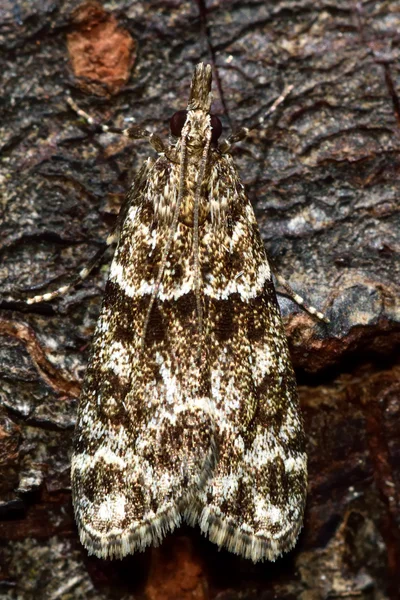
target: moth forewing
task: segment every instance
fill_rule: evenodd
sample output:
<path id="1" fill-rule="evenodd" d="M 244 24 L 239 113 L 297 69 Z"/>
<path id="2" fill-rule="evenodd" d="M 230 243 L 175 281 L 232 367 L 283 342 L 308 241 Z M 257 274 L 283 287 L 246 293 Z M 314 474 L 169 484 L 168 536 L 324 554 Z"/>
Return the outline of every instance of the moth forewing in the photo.
<path id="1" fill-rule="evenodd" d="M 73 502 L 82 544 L 92 553 L 103 558 L 119 558 L 158 542 L 184 518 L 199 525 L 213 542 L 254 561 L 273 559 L 293 546 L 302 524 L 307 482 L 305 444 L 292 366 L 265 251 L 252 208 L 230 155 L 217 149 L 221 126 L 218 118 L 209 113 L 211 102 L 211 67 L 200 64 L 195 68 L 188 107 L 171 118 L 171 131 L 176 138 L 142 174 L 138 187 L 130 191 L 116 251 L 113 259 L 80 400 L 72 461 Z"/>

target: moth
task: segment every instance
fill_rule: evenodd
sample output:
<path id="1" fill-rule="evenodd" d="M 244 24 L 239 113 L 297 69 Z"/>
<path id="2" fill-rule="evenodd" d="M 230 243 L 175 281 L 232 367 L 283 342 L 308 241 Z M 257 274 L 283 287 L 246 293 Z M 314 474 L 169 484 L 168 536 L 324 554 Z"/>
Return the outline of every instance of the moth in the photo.
<path id="1" fill-rule="evenodd" d="M 123 132 L 131 138 L 147 137 L 159 156 L 144 163 L 128 194 L 118 233 L 118 238 L 79 403 L 71 470 L 73 503 L 81 541 L 90 553 L 102 558 L 119 558 L 156 544 L 184 520 L 200 528 L 212 542 L 253 561 L 272 560 L 293 547 L 302 526 L 307 484 L 307 457 L 293 369 L 267 257 L 254 214 L 228 149 L 231 143 L 246 136 L 245 128 L 221 143 L 221 121 L 210 113 L 212 68 L 201 63 L 195 67 L 187 109 L 174 114 L 170 123 L 174 141 L 166 145 L 157 136 L 134 127 Z"/>

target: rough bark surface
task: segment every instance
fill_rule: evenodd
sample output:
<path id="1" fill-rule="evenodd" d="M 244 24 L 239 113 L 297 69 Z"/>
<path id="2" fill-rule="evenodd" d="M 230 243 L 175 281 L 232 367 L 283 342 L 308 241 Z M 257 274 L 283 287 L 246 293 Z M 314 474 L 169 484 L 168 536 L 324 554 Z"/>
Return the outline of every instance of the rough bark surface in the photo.
<path id="1" fill-rule="evenodd" d="M 2 0 L 0 7 L 1 96 L 0 229 L 0 483 L 0 597 L 6 599 L 196 599 L 241 600 L 353 598 L 380 600 L 397 599 L 400 587 L 400 368 L 398 358 L 400 334 L 399 286 L 400 106 L 400 1 L 315 0 L 171 2 L 116 0 L 100 4 L 57 0 Z M 168 537 L 161 547 L 116 563 L 89 558 L 78 540 L 71 507 L 69 461 L 77 399 L 107 272 L 102 268 L 64 299 L 27 308 L 8 299 L 30 295 L 67 281 L 87 262 L 110 231 L 132 175 L 151 150 L 145 142 L 127 143 L 111 135 L 93 134 L 65 103 L 68 93 L 97 119 L 121 125 L 128 119 L 167 136 L 168 121 L 173 112 L 185 107 L 193 66 L 202 59 L 215 67 L 215 113 L 220 114 L 227 134 L 231 127 L 252 124 L 290 82 L 295 89 L 264 131 L 255 132 L 234 150 L 235 159 L 254 205 L 268 252 L 279 271 L 304 298 L 327 313 L 332 325 L 321 326 L 283 296 L 281 303 L 298 377 L 309 442 L 310 487 L 304 529 L 295 550 L 274 564 L 254 564 L 218 550 L 195 529 L 183 528 Z"/>

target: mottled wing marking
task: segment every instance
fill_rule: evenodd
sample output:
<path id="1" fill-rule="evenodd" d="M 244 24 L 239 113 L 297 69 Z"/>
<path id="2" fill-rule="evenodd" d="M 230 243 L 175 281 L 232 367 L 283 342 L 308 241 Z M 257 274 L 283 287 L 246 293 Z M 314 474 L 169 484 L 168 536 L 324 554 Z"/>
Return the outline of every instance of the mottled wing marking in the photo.
<path id="1" fill-rule="evenodd" d="M 293 547 L 302 524 L 307 484 L 307 464 L 304 434 L 299 410 L 295 380 L 284 331 L 267 260 L 252 207 L 246 197 L 230 157 L 220 157 L 214 166 L 219 175 L 224 171 L 227 178 L 227 188 L 236 190 L 235 197 L 228 203 L 224 226 L 216 229 L 204 227 L 204 264 L 208 264 L 208 273 L 205 277 L 206 307 L 211 388 L 218 459 L 213 475 L 205 489 L 186 510 L 186 518 L 192 523 L 198 520 L 201 528 L 217 544 L 254 561 L 266 559 L 271 560 Z"/>
<path id="2" fill-rule="evenodd" d="M 229 342 L 222 345 L 216 342 L 211 367 L 212 394 L 216 407 L 216 419 L 218 462 L 206 493 L 203 497 L 203 509 L 199 519 L 202 530 L 208 533 L 211 540 L 233 552 L 256 561 L 266 558 L 272 560 L 294 545 L 301 525 L 305 501 L 307 472 L 303 430 L 298 411 L 296 389 L 273 287 L 270 283 L 259 296 L 245 303 L 237 295 L 226 301 L 230 306 L 225 310 L 233 316 L 234 322 Z M 214 311 L 220 313 L 221 307 L 215 306 Z M 235 368 L 229 369 L 234 362 Z"/>
<path id="3" fill-rule="evenodd" d="M 304 438 L 293 371 L 266 255 L 254 215 L 230 156 L 219 151 L 211 132 L 210 100 L 211 68 L 197 65 L 181 138 L 155 161 L 147 160 L 129 195 L 118 244 L 112 265 L 81 397 L 72 462 L 72 484 L 74 507 L 82 543 L 98 557 L 121 557 L 159 541 L 185 517 L 191 524 L 197 523 L 213 542 L 252 560 L 274 559 L 294 545 L 302 523 L 306 491 L 307 467 Z M 172 127 L 179 132 L 179 113 Z"/>
<path id="4" fill-rule="evenodd" d="M 209 477 L 215 461 L 215 452 L 210 397 L 210 382 L 206 364 L 199 372 L 194 349 L 199 346 L 195 299 L 186 261 L 191 247 L 191 240 L 178 229 L 176 239 L 170 251 L 175 263 L 168 265 L 157 302 L 152 309 L 143 350 L 141 346 L 143 325 L 168 228 L 165 220 L 158 219 L 154 207 L 153 184 L 156 177 L 165 177 L 165 185 L 174 181 L 176 168 L 160 159 L 152 168 L 145 186 L 130 203 L 112 264 L 81 397 L 72 463 L 72 482 L 74 506 L 82 543 L 93 553 L 100 557 L 120 557 L 160 541 L 165 533 L 181 522 L 181 505 L 186 505 Z"/>

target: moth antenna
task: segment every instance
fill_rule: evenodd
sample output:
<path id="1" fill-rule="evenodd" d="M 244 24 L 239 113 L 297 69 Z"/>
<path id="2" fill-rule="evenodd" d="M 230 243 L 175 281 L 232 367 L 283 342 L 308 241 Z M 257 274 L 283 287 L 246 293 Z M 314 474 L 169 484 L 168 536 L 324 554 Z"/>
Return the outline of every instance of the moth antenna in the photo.
<path id="1" fill-rule="evenodd" d="M 189 132 L 189 126 L 185 126 L 182 131 L 181 141 L 180 164 L 179 191 L 169 235 L 163 251 L 160 265 L 153 291 L 152 292 L 149 303 L 144 324 L 141 343 L 141 349 L 144 350 L 145 338 L 152 309 L 155 301 L 158 295 L 159 290 L 164 272 L 167 259 L 178 224 L 179 215 L 185 188 L 185 177 L 187 158 L 187 136 Z"/>
<path id="2" fill-rule="evenodd" d="M 253 124 L 248 127 L 243 127 L 235 131 L 219 144 L 219 149 L 223 154 L 229 152 L 232 145 L 245 139 L 250 132 L 258 128 L 269 116 L 275 112 L 279 105 L 283 103 L 293 90 L 294 85 L 287 85 L 283 91 L 262 116 Z"/>
<path id="3" fill-rule="evenodd" d="M 197 523 L 212 542 L 253 561 L 273 560 L 293 547 L 302 528 L 307 486 L 306 442 L 287 340 L 276 297 L 272 274 L 253 210 L 229 153 L 223 154 L 217 144 L 223 128 L 217 116 L 211 113 L 211 66 L 200 63 L 194 71 L 188 106 L 170 117 L 170 130 L 177 143 L 169 143 L 165 150 L 153 135 L 135 126 L 126 132 L 131 137 L 145 136 L 162 155 L 153 163 L 149 158 L 137 185 L 129 192 L 118 244 L 111 268 L 80 399 L 71 468 L 73 503 L 81 541 L 91 554 L 107 559 L 120 558 L 158 543 L 185 518 L 193 525 Z M 212 218 L 214 207 L 219 218 Z M 207 266 L 207 280 L 202 274 Z"/>
<path id="4" fill-rule="evenodd" d="M 206 142 L 203 150 L 198 177 L 194 203 L 193 226 L 194 227 L 193 238 L 194 267 L 196 306 L 198 319 L 199 335 L 199 339 L 202 340 L 203 325 L 202 306 L 200 294 L 201 277 L 200 276 L 200 259 L 199 236 L 199 207 L 201 194 L 201 190 L 209 157 L 209 153 L 211 142 L 212 132 L 210 129 L 207 133 Z"/>

